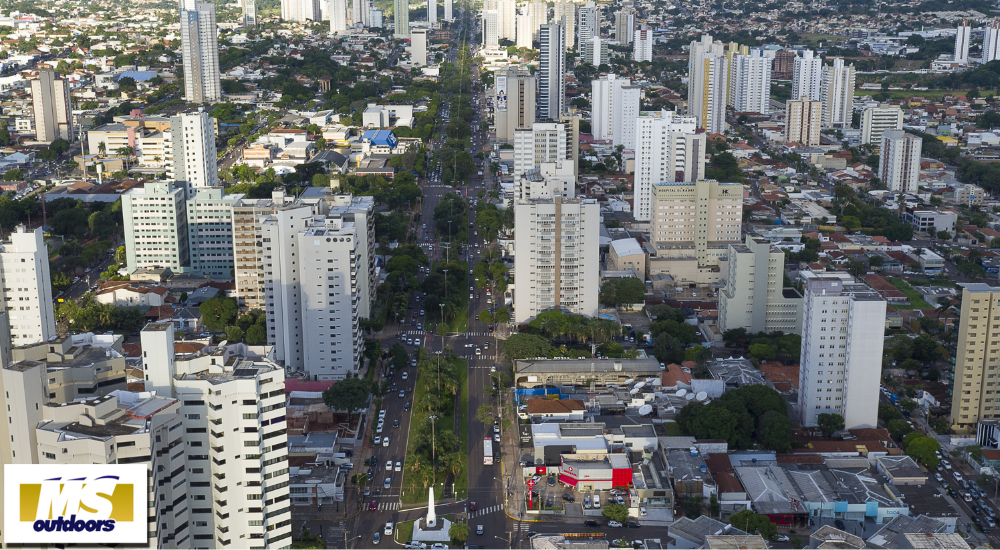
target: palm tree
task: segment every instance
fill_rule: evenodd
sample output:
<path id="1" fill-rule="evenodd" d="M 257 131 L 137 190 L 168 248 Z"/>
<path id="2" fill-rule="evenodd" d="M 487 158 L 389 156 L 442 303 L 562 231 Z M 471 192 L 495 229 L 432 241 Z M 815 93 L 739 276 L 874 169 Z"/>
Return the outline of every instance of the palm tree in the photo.
<path id="1" fill-rule="evenodd" d="M 101 141 L 98 145 L 98 149 L 100 157 L 101 156 L 105 156 L 107 151 L 107 147 L 105 142 Z"/>

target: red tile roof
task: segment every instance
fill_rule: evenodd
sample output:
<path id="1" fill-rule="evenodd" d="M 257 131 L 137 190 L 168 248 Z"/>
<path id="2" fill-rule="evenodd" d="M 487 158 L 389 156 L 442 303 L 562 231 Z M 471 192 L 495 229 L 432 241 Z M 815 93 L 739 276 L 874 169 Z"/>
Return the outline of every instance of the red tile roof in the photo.
<path id="1" fill-rule="evenodd" d="M 527 414 L 568 414 L 573 412 L 586 410 L 584 403 L 580 400 L 566 400 L 552 399 L 536 398 L 527 401 Z"/>

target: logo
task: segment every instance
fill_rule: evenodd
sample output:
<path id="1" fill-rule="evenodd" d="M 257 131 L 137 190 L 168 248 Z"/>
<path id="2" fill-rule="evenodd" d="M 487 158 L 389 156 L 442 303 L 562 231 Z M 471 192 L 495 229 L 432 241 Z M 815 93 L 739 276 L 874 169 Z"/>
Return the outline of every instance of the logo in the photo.
<path id="1" fill-rule="evenodd" d="M 4 525 L 6 541 L 12 543 L 67 543 L 90 544 L 117 543 L 146 543 L 148 539 L 147 498 L 147 467 L 141 464 L 119 465 L 46 465 L 8 464 L 4 467 Z"/>

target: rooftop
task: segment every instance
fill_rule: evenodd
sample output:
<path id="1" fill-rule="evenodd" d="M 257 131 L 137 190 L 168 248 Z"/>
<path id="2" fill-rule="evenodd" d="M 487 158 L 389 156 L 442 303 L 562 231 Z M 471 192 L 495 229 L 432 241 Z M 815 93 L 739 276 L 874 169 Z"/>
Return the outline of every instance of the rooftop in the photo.
<path id="1" fill-rule="evenodd" d="M 650 376 L 660 376 L 659 362 L 654 358 L 642 358 L 638 359 L 538 359 L 518 360 L 515 365 L 516 374 L 545 373 L 589 373 L 592 367 L 597 372 L 610 372 L 619 371 L 625 373 L 644 373 Z"/>

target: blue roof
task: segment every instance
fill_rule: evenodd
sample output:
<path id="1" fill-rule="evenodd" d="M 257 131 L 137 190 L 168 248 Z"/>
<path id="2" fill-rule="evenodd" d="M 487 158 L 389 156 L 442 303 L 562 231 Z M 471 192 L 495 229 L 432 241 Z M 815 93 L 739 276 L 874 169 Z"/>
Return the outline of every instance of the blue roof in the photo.
<path id="1" fill-rule="evenodd" d="M 120 79 L 125 77 L 129 77 L 136 81 L 146 81 L 151 79 L 157 76 L 157 71 L 124 71 L 116 76 L 116 81 L 120 80 Z"/>
<path id="2" fill-rule="evenodd" d="M 395 147 L 398 141 L 398 140 L 391 130 L 368 130 L 363 134 L 362 139 L 366 141 L 370 141 L 373 145 L 386 145 L 390 147 Z"/>

